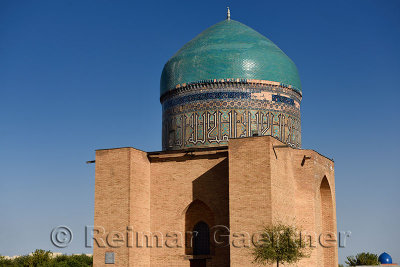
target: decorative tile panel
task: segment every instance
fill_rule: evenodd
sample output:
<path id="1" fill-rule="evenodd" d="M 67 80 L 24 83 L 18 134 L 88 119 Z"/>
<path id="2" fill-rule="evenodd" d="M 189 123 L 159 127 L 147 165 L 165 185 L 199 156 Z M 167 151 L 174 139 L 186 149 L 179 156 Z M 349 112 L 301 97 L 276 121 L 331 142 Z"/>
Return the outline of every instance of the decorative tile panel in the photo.
<path id="1" fill-rule="evenodd" d="M 300 105 L 301 97 L 298 92 L 282 86 L 272 86 L 262 82 L 259 86 L 238 86 L 238 84 L 227 82 L 218 82 L 218 85 L 212 83 L 194 84 L 184 90 L 177 90 L 162 99 L 163 113 L 163 150 L 226 145 L 230 138 L 239 138 L 257 135 L 270 135 L 294 147 L 301 147 Z"/>

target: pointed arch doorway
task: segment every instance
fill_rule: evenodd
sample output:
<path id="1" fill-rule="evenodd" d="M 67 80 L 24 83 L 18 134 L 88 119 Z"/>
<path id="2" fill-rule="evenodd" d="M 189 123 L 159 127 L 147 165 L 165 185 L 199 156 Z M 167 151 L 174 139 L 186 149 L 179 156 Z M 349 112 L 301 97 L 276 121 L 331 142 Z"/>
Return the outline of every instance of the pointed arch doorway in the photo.
<path id="1" fill-rule="evenodd" d="M 203 202 L 199 200 L 194 200 L 189 206 L 186 211 L 185 218 L 185 228 L 186 232 L 190 232 L 191 234 L 187 240 L 186 254 L 193 256 L 190 260 L 190 267 L 207 267 L 207 262 L 211 257 L 213 247 L 211 246 L 210 227 L 214 225 L 214 215 L 210 208 Z"/>

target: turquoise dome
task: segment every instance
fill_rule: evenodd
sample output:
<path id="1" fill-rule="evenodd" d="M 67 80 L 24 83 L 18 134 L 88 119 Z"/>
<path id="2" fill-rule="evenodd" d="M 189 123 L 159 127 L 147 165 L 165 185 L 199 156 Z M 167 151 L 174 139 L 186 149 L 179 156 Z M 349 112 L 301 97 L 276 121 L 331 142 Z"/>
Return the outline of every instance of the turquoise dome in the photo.
<path id="1" fill-rule="evenodd" d="M 186 44 L 165 64 L 161 77 L 160 90 L 161 95 L 175 88 L 178 84 L 198 82 L 204 80 L 236 78 L 241 79 L 256 79 L 280 82 L 286 85 L 290 85 L 301 92 L 301 84 L 297 68 L 291 59 L 278 47 L 271 41 L 253 29 L 239 22 L 227 19 L 208 28 Z"/>

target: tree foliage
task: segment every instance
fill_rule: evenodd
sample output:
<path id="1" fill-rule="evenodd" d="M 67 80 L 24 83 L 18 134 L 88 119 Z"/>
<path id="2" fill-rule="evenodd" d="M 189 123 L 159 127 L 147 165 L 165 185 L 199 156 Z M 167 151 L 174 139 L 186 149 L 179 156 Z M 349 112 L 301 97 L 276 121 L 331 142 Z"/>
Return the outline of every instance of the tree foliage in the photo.
<path id="1" fill-rule="evenodd" d="M 93 260 L 92 256 L 88 256 L 84 254 L 78 255 L 61 255 L 53 256 L 53 252 L 37 249 L 32 254 L 20 256 L 12 259 L 8 259 L 4 256 L 0 256 L 0 267 L 11 267 L 86 267 L 93 266 Z"/>
<path id="2" fill-rule="evenodd" d="M 378 255 L 372 253 L 368 253 L 362 252 L 364 253 L 360 253 L 355 256 L 348 256 L 346 262 L 344 262 L 350 266 L 367 265 L 379 265 L 378 256 Z"/>
<path id="3" fill-rule="evenodd" d="M 254 263 L 267 264 L 277 263 L 277 267 L 281 262 L 282 264 L 289 263 L 287 264 L 298 262 L 299 260 L 310 256 L 311 248 L 307 247 L 303 239 L 302 240 L 297 227 L 281 224 L 270 225 L 272 226 L 265 226 L 262 232 L 260 241 L 253 249 Z"/>

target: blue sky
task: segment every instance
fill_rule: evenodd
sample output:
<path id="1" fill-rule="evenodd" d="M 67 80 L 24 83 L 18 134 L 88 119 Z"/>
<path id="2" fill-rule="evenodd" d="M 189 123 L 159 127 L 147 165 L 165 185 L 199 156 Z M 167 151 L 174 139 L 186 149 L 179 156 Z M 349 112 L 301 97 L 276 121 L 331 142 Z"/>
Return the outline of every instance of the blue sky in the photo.
<path id="1" fill-rule="evenodd" d="M 94 165 L 86 165 L 85 161 L 94 159 L 94 149 L 131 146 L 148 151 L 161 150 L 161 107 L 159 101 L 159 80 L 163 65 L 177 50 L 203 30 L 225 18 L 227 5 L 231 6 L 232 18 L 252 27 L 276 43 L 296 64 L 299 70 L 303 88 L 302 119 L 303 148 L 313 149 L 335 159 L 338 230 L 353 232 L 345 248 L 339 249 L 340 261 L 346 256 L 365 251 L 377 253 L 388 252 L 396 262 L 400 262 L 400 207 L 399 141 L 400 17 L 400 1 L 358 0 L 342 1 L 142 1 L 92 0 L 60 1 L 0 1 L 0 255 L 24 254 L 40 248 L 67 253 L 92 252 L 84 247 L 84 226 L 93 224 L 94 196 Z M 74 240 L 67 249 L 54 248 L 49 239 L 51 228 L 61 224 L 69 226 L 74 231 Z"/>

